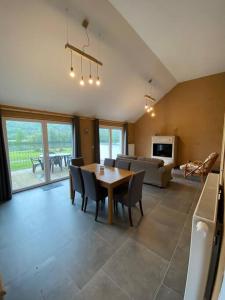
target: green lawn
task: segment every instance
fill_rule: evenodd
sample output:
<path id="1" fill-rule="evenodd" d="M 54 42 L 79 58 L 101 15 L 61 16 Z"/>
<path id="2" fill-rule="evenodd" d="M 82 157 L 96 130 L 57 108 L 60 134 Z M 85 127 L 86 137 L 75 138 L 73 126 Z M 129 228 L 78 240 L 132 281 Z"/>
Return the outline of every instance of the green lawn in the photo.
<path id="1" fill-rule="evenodd" d="M 30 158 L 37 158 L 43 153 L 40 151 L 31 150 L 29 151 L 9 151 L 10 167 L 12 172 L 13 171 L 32 168 L 32 164 Z M 63 148 L 59 149 L 50 149 L 50 151 L 55 153 L 60 152 L 70 153 L 72 151 L 71 148 Z"/>

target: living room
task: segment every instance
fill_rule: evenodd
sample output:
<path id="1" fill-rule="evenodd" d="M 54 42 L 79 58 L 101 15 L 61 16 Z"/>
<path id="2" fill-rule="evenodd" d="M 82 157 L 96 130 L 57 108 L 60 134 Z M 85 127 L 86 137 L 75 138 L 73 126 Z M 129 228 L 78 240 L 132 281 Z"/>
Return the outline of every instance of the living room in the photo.
<path id="1" fill-rule="evenodd" d="M 0 299 L 135 299 L 176 300 L 223 299 L 219 293 L 224 267 L 223 259 L 216 251 L 209 237 L 214 236 L 210 221 L 202 224 L 198 214 L 207 194 L 222 189 L 225 98 L 225 60 L 224 17 L 225 5 L 223 1 L 173 1 L 169 4 L 162 1 L 120 1 L 114 0 L 28 1 L 4 1 L 0 2 L 0 36 L 2 41 L 0 51 L 0 155 Z M 197 265 L 195 282 L 191 281 L 192 263 L 195 259 L 195 223 L 202 236 L 197 252 L 208 267 L 205 278 L 199 271 L 203 265 Z M 223 207 L 214 203 L 222 225 Z M 209 186 L 213 181 L 216 185 L 207 193 Z M 205 251 L 206 247 L 212 249 L 209 256 Z M 212 261 L 217 261 L 215 270 L 212 266 Z M 98 191 L 93 194 L 91 184 Z M 213 226 L 219 226 L 217 220 Z"/>

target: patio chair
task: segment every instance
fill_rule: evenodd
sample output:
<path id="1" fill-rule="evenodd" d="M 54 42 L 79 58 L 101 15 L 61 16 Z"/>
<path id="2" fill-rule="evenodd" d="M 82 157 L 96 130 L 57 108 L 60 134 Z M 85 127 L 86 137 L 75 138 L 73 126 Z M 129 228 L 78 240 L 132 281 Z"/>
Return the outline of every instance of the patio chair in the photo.
<path id="1" fill-rule="evenodd" d="M 213 152 L 206 158 L 204 162 L 200 161 L 189 162 L 185 164 L 180 166 L 180 170 L 184 170 L 184 177 L 186 178 L 189 176 L 198 176 L 201 178 L 201 182 L 205 182 L 204 181 L 208 174 L 211 170 L 219 155 L 215 152 Z"/>
<path id="2" fill-rule="evenodd" d="M 44 170 L 44 165 L 41 159 L 39 158 L 30 158 L 32 165 L 32 170 L 34 174 L 35 172 L 37 167 L 40 165 L 42 170 Z"/>
<path id="3" fill-rule="evenodd" d="M 50 160 L 50 167 L 53 174 L 54 172 L 54 168 L 55 166 L 59 166 L 62 172 L 62 157 L 60 156 L 53 156 L 55 157 L 51 157 Z"/>

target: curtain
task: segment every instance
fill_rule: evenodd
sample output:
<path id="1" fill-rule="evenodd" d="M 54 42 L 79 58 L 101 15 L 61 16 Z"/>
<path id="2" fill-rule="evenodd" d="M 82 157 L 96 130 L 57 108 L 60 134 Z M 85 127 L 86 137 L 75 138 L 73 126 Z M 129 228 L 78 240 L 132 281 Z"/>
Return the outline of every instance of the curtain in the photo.
<path id="1" fill-rule="evenodd" d="M 73 127 L 73 141 L 74 157 L 76 158 L 81 156 L 81 147 L 80 130 L 80 118 L 78 116 L 74 116 L 72 121 Z"/>
<path id="2" fill-rule="evenodd" d="M 99 163 L 100 163 L 100 148 L 99 131 L 99 121 L 100 120 L 96 119 L 94 121 L 94 162 Z"/>
<path id="3" fill-rule="evenodd" d="M 12 198 L 12 194 L 10 178 L 8 165 L 6 151 L 4 141 L 3 131 L 2 120 L 2 115 L 0 110 L 0 202 L 4 202 L 11 199 Z"/>
<path id="4" fill-rule="evenodd" d="M 124 135 L 124 154 L 127 155 L 128 155 L 128 123 L 124 123 L 123 127 Z"/>

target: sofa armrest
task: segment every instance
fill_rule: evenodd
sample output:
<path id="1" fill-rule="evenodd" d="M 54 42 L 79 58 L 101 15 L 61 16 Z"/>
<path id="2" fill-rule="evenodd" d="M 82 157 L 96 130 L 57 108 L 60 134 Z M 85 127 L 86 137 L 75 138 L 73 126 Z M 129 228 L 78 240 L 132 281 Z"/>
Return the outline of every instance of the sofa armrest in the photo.
<path id="1" fill-rule="evenodd" d="M 162 187 L 165 187 L 172 178 L 172 174 L 171 173 L 172 169 L 174 166 L 173 164 L 169 164 L 164 166 L 160 168 L 159 167 L 159 172 L 161 179 Z"/>
<path id="2" fill-rule="evenodd" d="M 159 172 L 164 173 L 171 173 L 171 171 L 174 166 L 174 164 L 170 163 L 172 164 L 168 164 L 163 166 L 159 168 Z"/>

